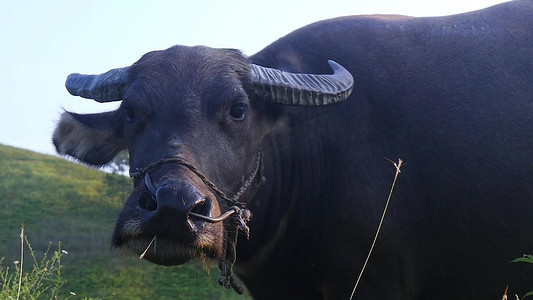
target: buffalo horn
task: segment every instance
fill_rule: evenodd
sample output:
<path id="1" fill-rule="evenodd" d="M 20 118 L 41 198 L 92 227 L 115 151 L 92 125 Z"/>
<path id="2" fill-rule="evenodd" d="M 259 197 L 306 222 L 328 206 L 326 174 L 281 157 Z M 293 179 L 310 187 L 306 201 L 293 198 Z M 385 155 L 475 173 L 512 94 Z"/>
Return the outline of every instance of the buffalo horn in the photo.
<path id="1" fill-rule="evenodd" d="M 68 76 L 65 84 L 67 89 L 72 95 L 95 100 L 98 102 L 106 102 L 117 101 L 123 99 L 124 95 L 130 84 L 129 67 L 114 69 L 99 75 L 87 75 L 75 73 Z"/>
<path id="2" fill-rule="evenodd" d="M 287 105 L 312 106 L 325 105 L 341 101 L 347 99 L 352 91 L 354 81 L 352 75 L 342 66 L 334 61 L 330 60 L 328 62 L 334 73 L 330 75 L 291 73 L 275 69 L 252 64 L 252 80 L 254 87 L 255 93 L 261 97 L 276 103 Z"/>

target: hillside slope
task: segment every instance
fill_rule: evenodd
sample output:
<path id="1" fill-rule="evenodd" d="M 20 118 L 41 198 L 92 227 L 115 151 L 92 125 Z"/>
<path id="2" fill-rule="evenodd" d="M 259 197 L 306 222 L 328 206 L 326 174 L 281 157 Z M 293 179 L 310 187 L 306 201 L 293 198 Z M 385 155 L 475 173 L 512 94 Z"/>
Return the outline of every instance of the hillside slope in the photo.
<path id="1" fill-rule="evenodd" d="M 64 289 L 66 298 L 71 290 L 81 298 L 85 296 L 118 299 L 248 299 L 218 286 L 216 281 L 219 275 L 218 269 L 211 269 L 206 272 L 196 262 L 176 267 L 161 267 L 110 250 L 109 242 L 116 218 L 131 189 L 131 182 L 129 178 L 110 174 L 95 170 L 53 156 L 40 154 L 7 146 L 0 145 L 0 257 L 5 257 L 4 263 L 19 260 L 19 244 L 20 224 L 24 223 L 26 234 L 34 250 L 41 254 L 51 242 L 55 245 L 61 240 L 62 248 L 70 253 L 63 258 L 64 277 L 68 282 Z"/>

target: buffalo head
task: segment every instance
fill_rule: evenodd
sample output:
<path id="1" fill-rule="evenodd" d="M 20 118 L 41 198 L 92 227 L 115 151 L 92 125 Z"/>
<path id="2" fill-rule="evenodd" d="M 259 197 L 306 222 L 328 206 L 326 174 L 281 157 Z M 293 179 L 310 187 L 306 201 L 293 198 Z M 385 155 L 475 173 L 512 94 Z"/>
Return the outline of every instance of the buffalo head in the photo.
<path id="1" fill-rule="evenodd" d="M 211 221 L 227 214 L 229 199 L 242 204 L 249 201 L 259 182 L 262 140 L 283 113 L 282 105 L 322 105 L 344 100 L 348 97 L 353 85 L 352 76 L 341 66 L 330 60 L 334 75 L 295 74 L 251 64 L 238 50 L 175 46 L 166 50 L 150 52 L 133 65 L 98 75 L 71 74 L 65 85 L 71 94 L 104 102 L 122 100 L 120 107 L 115 111 L 96 114 L 79 114 L 64 112 L 52 137 L 57 151 L 74 157 L 90 165 L 105 165 L 119 152 L 125 149 L 129 152 L 131 172 L 134 178 L 134 189 L 118 219 L 112 240 L 113 246 L 140 254 L 147 250 L 144 257 L 154 263 L 168 265 L 181 264 L 194 257 L 222 259 L 225 254 L 226 231 L 222 222 Z"/>

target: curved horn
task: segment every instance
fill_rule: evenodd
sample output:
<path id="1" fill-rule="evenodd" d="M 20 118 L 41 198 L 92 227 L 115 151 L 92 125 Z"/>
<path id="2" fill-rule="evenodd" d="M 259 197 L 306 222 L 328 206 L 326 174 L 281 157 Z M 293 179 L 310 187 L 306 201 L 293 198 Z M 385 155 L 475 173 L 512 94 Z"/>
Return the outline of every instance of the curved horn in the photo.
<path id="1" fill-rule="evenodd" d="M 129 71 L 130 67 L 114 69 L 99 75 L 87 75 L 75 73 L 71 74 L 68 76 L 65 84 L 67 89 L 72 95 L 95 100 L 99 102 L 108 102 L 121 100 L 123 97 L 130 84 L 130 78 Z"/>
<path id="2" fill-rule="evenodd" d="M 269 68 L 253 64 L 251 70 L 255 92 L 262 97 L 276 103 L 287 105 L 293 105 L 310 106 L 325 105 L 337 102 L 342 101 L 348 98 L 352 91 L 354 82 L 352 75 L 344 67 L 332 60 L 327 61 L 335 73 L 330 75 L 301 74 L 285 72 L 277 69 Z"/>

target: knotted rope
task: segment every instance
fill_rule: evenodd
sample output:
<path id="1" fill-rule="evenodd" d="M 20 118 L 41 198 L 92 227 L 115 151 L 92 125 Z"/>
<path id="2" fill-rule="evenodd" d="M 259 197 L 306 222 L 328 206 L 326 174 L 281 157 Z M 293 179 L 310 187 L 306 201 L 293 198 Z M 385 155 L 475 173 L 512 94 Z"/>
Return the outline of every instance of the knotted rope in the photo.
<path id="1" fill-rule="evenodd" d="M 231 221 L 230 225 L 235 230 L 227 230 L 225 242 L 226 246 L 224 258 L 220 262 L 219 267 L 221 271 L 221 277 L 218 281 L 220 285 L 226 288 L 233 288 L 237 293 L 242 294 L 243 290 L 242 286 L 238 283 L 233 275 L 233 266 L 236 261 L 236 249 L 239 230 L 243 231 L 249 239 L 250 228 L 246 225 L 252 216 L 250 210 L 246 209 L 246 203 L 239 200 L 254 182 L 256 183 L 250 197 L 251 199 L 258 190 L 264 181 L 263 172 L 263 155 L 262 148 L 259 146 L 254 169 L 252 172 L 233 197 L 229 197 L 221 190 L 205 175 L 197 168 L 182 158 L 178 157 L 173 157 L 162 159 L 134 172 L 130 172 L 130 177 L 135 178 L 142 178 L 146 176 L 148 172 L 162 165 L 169 163 L 174 163 L 185 166 L 199 177 L 209 189 L 226 201 L 228 206 L 235 212 L 231 217 Z M 226 218 L 219 218 L 219 220 L 213 220 L 216 222 L 224 220 Z M 209 217 L 201 217 L 205 220 Z"/>

